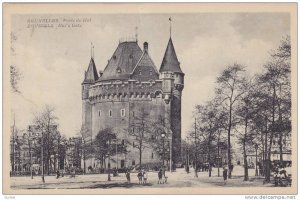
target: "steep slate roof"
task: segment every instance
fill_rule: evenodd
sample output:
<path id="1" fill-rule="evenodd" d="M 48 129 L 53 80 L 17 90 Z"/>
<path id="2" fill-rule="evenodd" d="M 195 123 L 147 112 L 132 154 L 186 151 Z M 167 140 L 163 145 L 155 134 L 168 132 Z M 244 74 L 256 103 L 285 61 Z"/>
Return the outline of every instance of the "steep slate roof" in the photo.
<path id="1" fill-rule="evenodd" d="M 138 45 L 137 42 L 123 42 L 118 44 L 118 46 L 113 55 L 109 61 L 103 72 L 103 74 L 100 78 L 99 81 L 106 80 L 125 79 L 129 79 L 130 75 L 140 58 L 143 52 L 142 51 Z"/>
<path id="2" fill-rule="evenodd" d="M 98 75 L 95 63 L 93 58 L 91 58 L 88 68 L 87 72 L 85 73 L 85 77 L 83 83 L 92 83 L 98 80 L 99 76 L 98 78 Z"/>
<path id="3" fill-rule="evenodd" d="M 165 52 L 164 57 L 162 62 L 161 67 L 159 71 L 162 72 L 169 71 L 174 72 L 183 73 L 180 67 L 180 64 L 177 58 L 175 50 L 173 44 L 172 39 L 170 38 Z"/>
<path id="4" fill-rule="evenodd" d="M 155 71 L 158 75 L 158 72 L 154 63 L 148 53 L 148 51 L 144 51 L 138 62 L 134 68 L 132 72 L 133 73 L 138 66 L 142 66 L 155 68 L 154 69 Z"/>

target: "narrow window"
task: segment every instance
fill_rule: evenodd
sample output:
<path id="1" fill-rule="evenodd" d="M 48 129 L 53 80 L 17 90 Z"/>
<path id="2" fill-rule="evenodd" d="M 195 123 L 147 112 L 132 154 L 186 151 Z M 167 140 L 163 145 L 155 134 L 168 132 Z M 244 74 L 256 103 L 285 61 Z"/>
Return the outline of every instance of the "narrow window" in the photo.
<path id="1" fill-rule="evenodd" d="M 109 110 L 109 116 L 112 117 L 112 110 Z"/>
<path id="2" fill-rule="evenodd" d="M 125 109 L 121 109 L 121 117 L 125 117 Z"/>
<path id="3" fill-rule="evenodd" d="M 152 151 L 151 157 L 153 160 L 154 156 L 153 152 Z"/>
<path id="4" fill-rule="evenodd" d="M 135 160 L 133 160 L 132 163 L 132 165 L 135 165 Z"/>
<path id="5" fill-rule="evenodd" d="M 99 116 L 101 116 L 101 110 L 99 110 L 98 113 Z"/>
<path id="6" fill-rule="evenodd" d="M 133 118 L 135 115 L 134 110 L 132 113 Z"/>
<path id="7" fill-rule="evenodd" d="M 122 140 L 122 145 L 126 144 L 125 143 L 125 140 L 123 138 Z"/>
<path id="8" fill-rule="evenodd" d="M 135 147 L 135 143 L 133 141 L 132 146 Z"/>

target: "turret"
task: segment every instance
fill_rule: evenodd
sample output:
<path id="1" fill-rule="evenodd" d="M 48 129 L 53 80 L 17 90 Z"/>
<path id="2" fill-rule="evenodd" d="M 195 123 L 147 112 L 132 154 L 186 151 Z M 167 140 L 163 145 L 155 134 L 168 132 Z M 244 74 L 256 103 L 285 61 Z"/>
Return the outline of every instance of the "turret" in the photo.
<path id="1" fill-rule="evenodd" d="M 163 79 L 163 85 L 166 87 L 163 87 L 163 92 L 167 94 L 172 93 L 173 90 L 177 90 L 180 92 L 182 91 L 184 84 L 184 74 L 180 68 L 180 64 L 177 58 L 174 46 L 172 40 L 172 38 L 170 37 L 164 56 L 159 72 L 161 73 L 161 79 Z"/>
<path id="2" fill-rule="evenodd" d="M 174 46 L 171 37 L 170 37 L 164 56 L 162 62 L 159 72 L 162 80 L 163 88 L 163 92 L 165 101 L 168 105 L 170 112 L 171 117 L 170 119 L 171 123 L 172 139 L 172 162 L 178 164 L 181 153 L 181 98 L 182 92 L 184 85 L 184 74 L 180 68 L 180 64 L 177 58 Z"/>
<path id="3" fill-rule="evenodd" d="M 89 65 L 87 71 L 85 71 L 84 77 L 84 81 L 82 83 L 82 99 L 87 99 L 88 97 L 88 92 L 90 85 L 95 83 L 98 79 L 99 78 L 97 72 L 96 65 L 95 65 L 93 57 L 91 57 Z"/>
<path id="4" fill-rule="evenodd" d="M 98 79 L 99 78 L 97 72 L 96 65 L 95 65 L 93 57 L 91 57 L 89 65 L 87 71 L 86 70 L 84 76 L 84 80 L 82 83 L 82 127 L 84 127 L 87 131 L 84 133 L 86 134 L 85 137 L 87 138 L 92 137 L 91 132 L 92 134 L 92 105 L 90 104 L 89 97 L 89 89 L 91 85 L 95 83 Z"/>

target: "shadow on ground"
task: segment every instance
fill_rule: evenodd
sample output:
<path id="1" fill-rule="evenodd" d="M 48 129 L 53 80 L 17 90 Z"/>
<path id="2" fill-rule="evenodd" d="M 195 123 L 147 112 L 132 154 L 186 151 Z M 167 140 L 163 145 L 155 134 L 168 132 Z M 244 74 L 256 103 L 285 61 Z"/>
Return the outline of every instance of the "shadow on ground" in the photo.
<path id="1" fill-rule="evenodd" d="M 124 182 L 126 183 L 117 183 L 101 184 L 97 184 L 90 186 L 85 187 L 81 187 L 81 189 L 94 189 L 98 188 L 105 189 L 115 188 L 117 187 L 126 188 L 139 187 L 152 186 L 152 184 L 151 183 L 143 184 L 143 185 L 135 183 L 128 183 Z"/>

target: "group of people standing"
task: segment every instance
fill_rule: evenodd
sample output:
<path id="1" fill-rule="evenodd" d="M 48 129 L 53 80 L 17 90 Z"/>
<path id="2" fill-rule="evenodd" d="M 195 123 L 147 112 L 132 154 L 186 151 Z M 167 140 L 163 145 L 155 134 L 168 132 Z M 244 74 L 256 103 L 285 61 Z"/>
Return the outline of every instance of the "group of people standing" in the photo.
<path id="1" fill-rule="evenodd" d="M 148 173 L 144 170 L 140 170 L 137 175 L 139 182 L 139 184 L 146 184 L 147 182 L 148 177 Z"/>
<path id="2" fill-rule="evenodd" d="M 148 179 L 148 175 L 147 171 L 143 169 L 144 170 L 139 170 L 138 175 L 137 173 L 138 181 L 139 181 L 138 184 L 142 184 L 143 185 L 147 184 Z M 159 169 L 158 174 L 158 184 L 163 184 L 167 183 L 167 181 L 168 177 L 165 174 L 165 170 L 161 169 Z M 125 174 L 127 181 L 128 184 L 131 183 L 130 175 L 130 171 L 128 169 L 125 173 Z"/>

